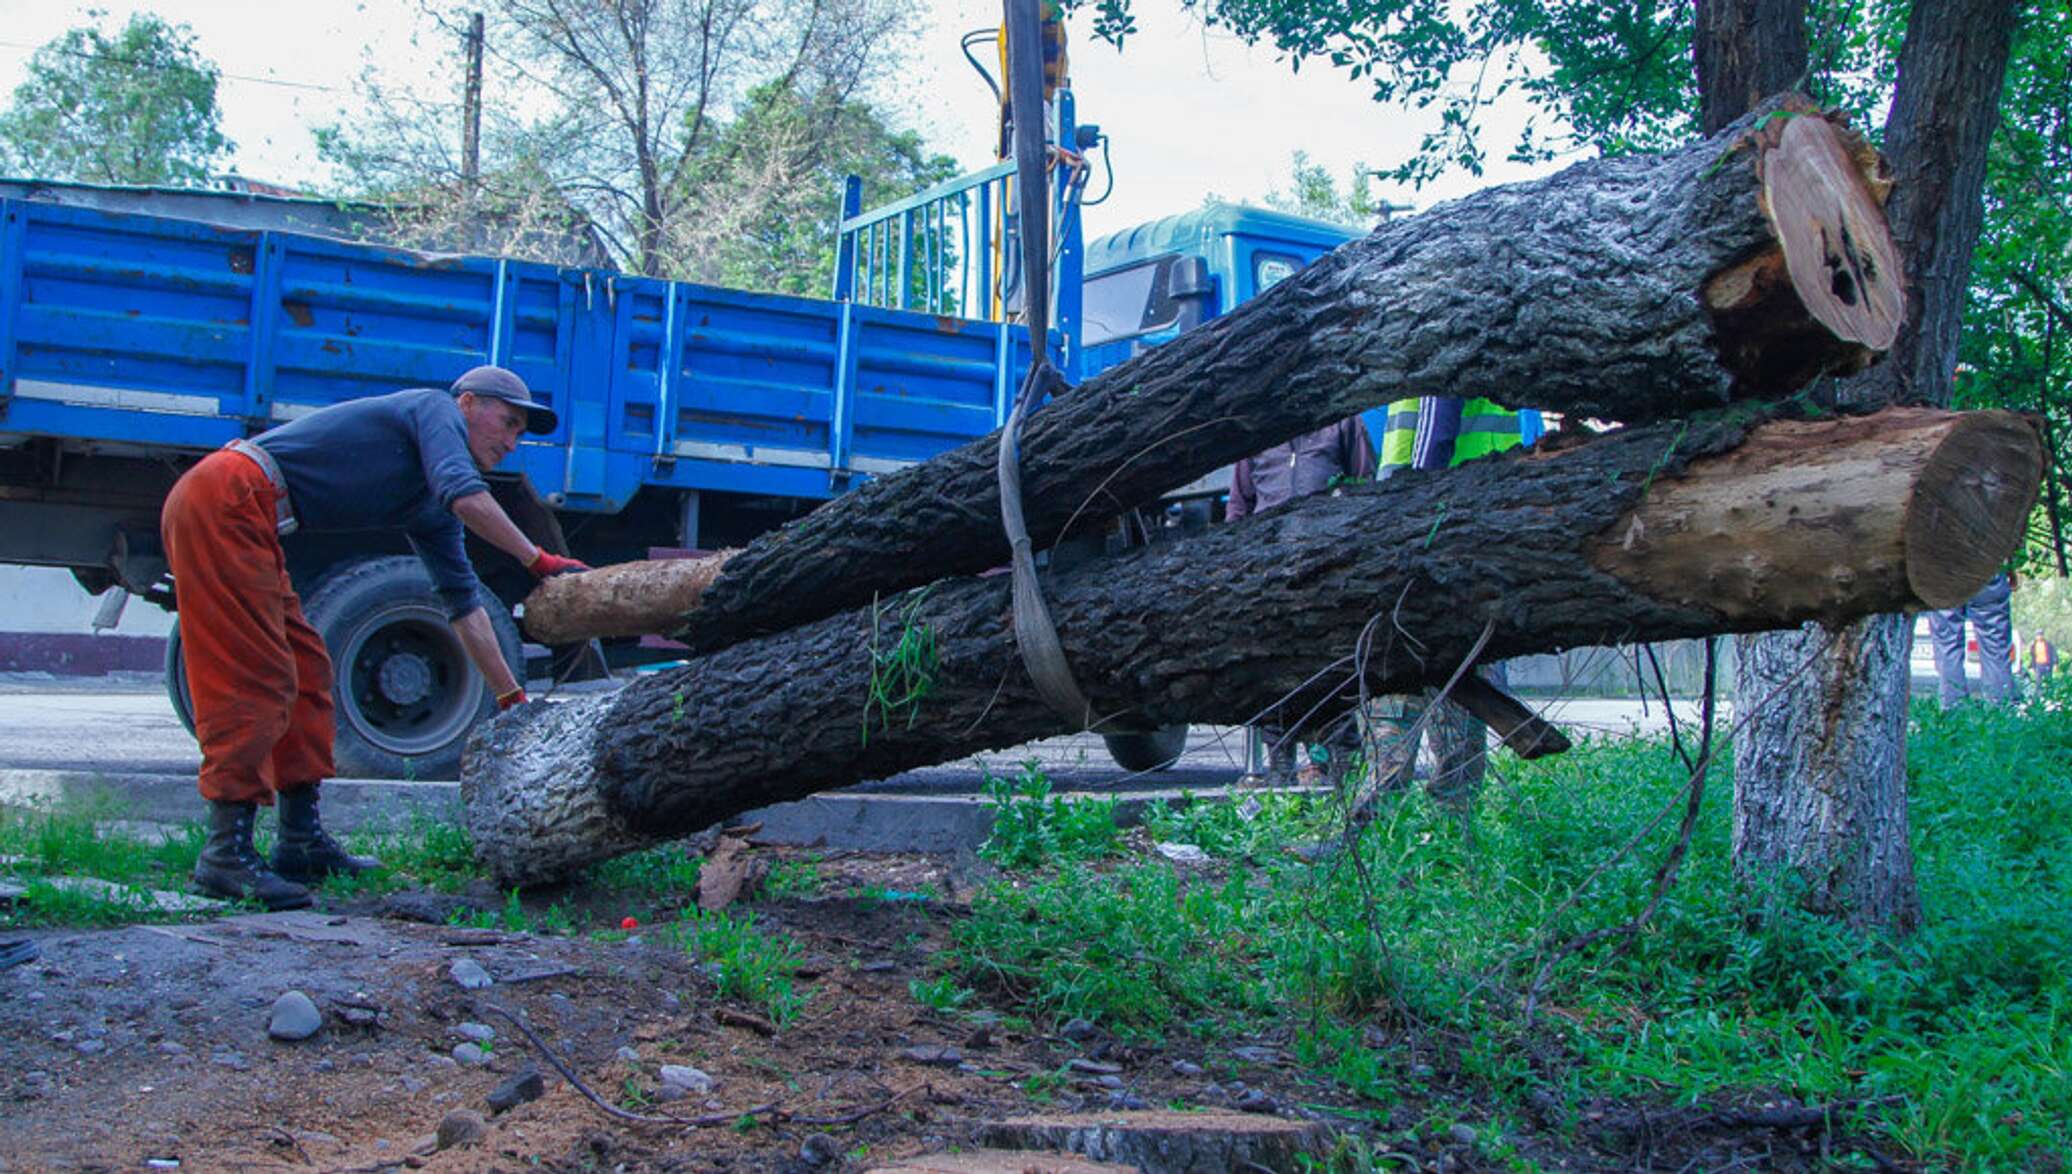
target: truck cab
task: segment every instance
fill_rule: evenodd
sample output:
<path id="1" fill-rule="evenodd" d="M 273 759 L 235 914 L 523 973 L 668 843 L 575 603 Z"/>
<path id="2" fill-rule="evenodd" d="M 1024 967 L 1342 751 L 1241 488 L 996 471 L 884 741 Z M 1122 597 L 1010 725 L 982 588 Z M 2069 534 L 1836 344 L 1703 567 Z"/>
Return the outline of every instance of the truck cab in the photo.
<path id="1" fill-rule="evenodd" d="M 1214 202 L 1196 210 L 1163 218 L 1095 239 L 1086 249 L 1078 378 L 1088 378 L 1237 306 L 1361 233 L 1345 226 L 1271 210 Z"/>

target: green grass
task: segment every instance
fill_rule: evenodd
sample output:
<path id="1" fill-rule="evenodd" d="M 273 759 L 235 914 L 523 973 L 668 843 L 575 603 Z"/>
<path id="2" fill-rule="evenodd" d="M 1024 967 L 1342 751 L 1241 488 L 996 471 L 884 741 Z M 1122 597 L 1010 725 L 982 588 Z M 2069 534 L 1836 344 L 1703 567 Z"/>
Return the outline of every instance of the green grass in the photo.
<path id="1" fill-rule="evenodd" d="M 734 916 L 725 911 L 708 913 L 689 908 L 673 930 L 679 945 L 695 960 L 706 966 L 721 994 L 759 1006 L 774 1023 L 783 1024 L 795 1017 L 808 997 L 794 986 L 793 973 L 803 960 L 794 941 L 787 934 L 758 932 L 753 914 Z"/>
<path id="2" fill-rule="evenodd" d="M 169 829 L 163 837 L 148 837 L 112 830 L 104 826 L 119 813 L 96 807 L 76 807 L 47 812 L 0 809 L 0 858 L 0 875 L 28 890 L 19 905 L 0 908 L 0 927 L 91 926 L 186 919 L 208 914 L 167 914 L 153 908 L 143 893 L 150 890 L 185 892 L 204 834 L 198 822 Z M 63 891 L 50 885 L 50 878 L 88 876 L 132 889 L 136 895 L 110 898 Z"/>
<path id="3" fill-rule="evenodd" d="M 1036 762 L 1030 760 L 1013 779 L 985 773 L 982 779 L 983 794 L 994 815 L 989 838 L 978 855 L 1003 868 L 1031 868 L 1057 861 L 1078 861 L 1112 855 L 1121 843 L 1112 799 L 1068 799 L 1054 795 L 1047 777 Z"/>
<path id="4" fill-rule="evenodd" d="M 1922 1160 L 2020 1168 L 2072 1157 L 2072 722 L 2064 709 L 1966 710 L 1944 716 L 1929 705 L 1915 709 L 1908 756 L 1916 861 L 1927 924 L 1902 943 L 1856 933 L 1795 910 L 1787 892 L 1749 893 L 1735 885 L 1729 857 L 1730 756 L 1715 771 L 1685 871 L 1645 931 L 1624 951 L 1586 950 L 1555 967 L 1530 1025 L 1520 1009 L 1545 944 L 1624 921 L 1641 908 L 1674 829 L 1673 817 L 1632 856 L 1611 865 L 1571 907 L 1576 890 L 1634 830 L 1679 798 L 1685 775 L 1661 742 L 1588 742 L 1570 754 L 1529 764 L 1499 755 L 1500 774 L 1468 820 L 1415 794 L 1384 810 L 1351 853 L 1309 865 L 1278 849 L 1329 827 L 1330 803 L 1269 802 L 1249 819 L 1228 805 L 1153 812 L 1146 820 L 1156 839 L 1194 842 L 1227 864 L 1213 876 L 1182 873 L 1161 860 L 1114 860 L 1062 832 L 1080 819 L 1045 794 L 1016 794 L 1025 811 L 994 858 L 1019 870 L 981 892 L 941 960 L 943 975 L 919 999 L 967 986 L 1031 1014 L 1098 1019 L 1122 1034 L 1220 1036 L 1280 1027 L 1306 1065 L 1385 1105 L 1417 1085 L 1397 1047 L 1369 1048 L 1366 1027 L 1444 1047 L 1453 1068 L 1502 1106 L 1543 1088 L 1573 1112 L 1587 1097 L 1622 1097 L 1653 1104 L 1782 1094 L 1817 1101 L 1891 1098 L 1866 1111 L 1861 1128 Z"/>

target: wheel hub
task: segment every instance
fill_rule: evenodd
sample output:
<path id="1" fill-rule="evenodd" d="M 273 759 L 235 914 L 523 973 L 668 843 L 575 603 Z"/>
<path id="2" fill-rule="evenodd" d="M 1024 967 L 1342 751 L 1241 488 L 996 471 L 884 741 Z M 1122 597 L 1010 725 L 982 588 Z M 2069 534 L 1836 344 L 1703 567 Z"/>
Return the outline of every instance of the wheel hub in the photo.
<path id="1" fill-rule="evenodd" d="M 378 685 L 383 697 L 394 705 L 411 705 L 421 701 L 431 693 L 433 679 L 433 669 L 424 657 L 416 653 L 399 652 L 385 658 L 377 674 Z"/>

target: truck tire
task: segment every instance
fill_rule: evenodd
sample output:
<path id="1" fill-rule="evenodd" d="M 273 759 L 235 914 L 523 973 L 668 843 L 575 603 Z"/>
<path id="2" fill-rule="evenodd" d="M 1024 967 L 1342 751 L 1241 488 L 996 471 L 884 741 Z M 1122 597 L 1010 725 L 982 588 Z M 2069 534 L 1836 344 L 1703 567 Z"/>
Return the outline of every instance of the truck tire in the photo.
<path id="1" fill-rule="evenodd" d="M 166 641 L 164 665 L 164 674 L 167 692 L 176 716 L 191 736 L 196 732 L 184 666 L 179 620 L 176 613 Z"/>
<path id="2" fill-rule="evenodd" d="M 340 776 L 415 779 L 458 779 L 462 747 L 475 722 L 494 713 L 494 696 L 471 665 L 421 562 L 413 556 L 386 556 L 341 564 L 326 573 L 305 599 L 305 614 L 324 640 L 333 662 L 336 733 L 334 756 Z M 522 679 L 524 662 L 519 632 L 507 609 L 492 599 L 484 601 L 507 665 Z"/>
<path id="3" fill-rule="evenodd" d="M 340 777 L 419 779 L 457 779 L 465 737 L 476 721 L 493 713 L 494 698 L 473 669 L 420 562 L 412 556 L 388 556 L 341 564 L 324 575 L 304 603 L 305 614 L 324 639 L 333 661 L 335 720 L 334 758 Z M 165 671 L 168 695 L 182 724 L 192 733 L 194 726 L 177 617 L 167 641 Z M 486 610 L 513 675 L 523 673 L 522 646 L 515 622 L 501 605 L 490 600 Z"/>
<path id="4" fill-rule="evenodd" d="M 1189 726 L 1185 723 L 1161 727 L 1150 731 L 1135 731 L 1102 735 L 1111 759 L 1121 768 L 1134 772 L 1148 772 L 1169 769 L 1178 761 L 1186 746 Z"/>

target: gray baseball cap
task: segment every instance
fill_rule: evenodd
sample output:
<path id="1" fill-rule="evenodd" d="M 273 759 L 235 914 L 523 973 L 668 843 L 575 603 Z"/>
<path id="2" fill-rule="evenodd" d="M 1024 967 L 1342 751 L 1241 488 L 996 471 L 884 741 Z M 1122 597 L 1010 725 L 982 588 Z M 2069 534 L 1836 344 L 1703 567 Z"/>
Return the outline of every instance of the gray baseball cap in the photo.
<path id="1" fill-rule="evenodd" d="M 533 399 L 529 389 L 520 377 L 508 369 L 491 365 L 484 365 L 470 369 L 452 383 L 451 392 L 457 396 L 463 392 L 506 401 L 525 410 L 527 417 L 526 432 L 543 436 L 554 431 L 558 421 L 556 413 Z"/>

